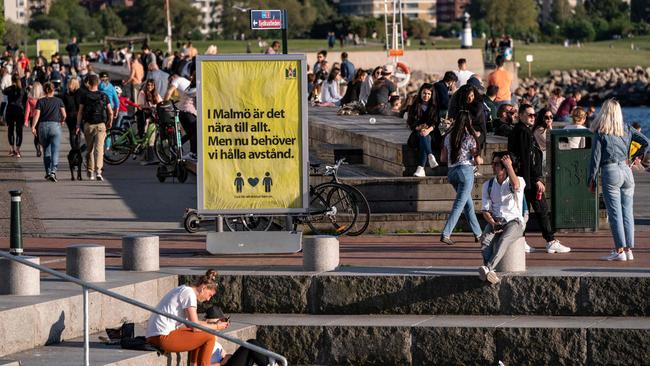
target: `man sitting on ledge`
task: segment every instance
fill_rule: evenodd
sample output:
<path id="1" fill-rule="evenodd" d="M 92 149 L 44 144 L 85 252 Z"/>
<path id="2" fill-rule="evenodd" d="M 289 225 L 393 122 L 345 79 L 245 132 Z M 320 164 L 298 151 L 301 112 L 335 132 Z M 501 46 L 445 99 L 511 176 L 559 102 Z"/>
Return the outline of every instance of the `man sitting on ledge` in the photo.
<path id="1" fill-rule="evenodd" d="M 516 176 L 512 165 L 512 161 L 507 152 L 497 152 L 493 154 L 492 167 L 495 176 L 483 184 L 482 195 L 482 213 L 488 225 L 481 239 L 484 266 L 479 267 L 479 277 L 483 280 L 494 284 L 500 281 L 494 270 L 510 247 L 518 240 L 523 237 L 524 229 L 524 220 L 522 212 L 525 182 L 523 178 Z"/>

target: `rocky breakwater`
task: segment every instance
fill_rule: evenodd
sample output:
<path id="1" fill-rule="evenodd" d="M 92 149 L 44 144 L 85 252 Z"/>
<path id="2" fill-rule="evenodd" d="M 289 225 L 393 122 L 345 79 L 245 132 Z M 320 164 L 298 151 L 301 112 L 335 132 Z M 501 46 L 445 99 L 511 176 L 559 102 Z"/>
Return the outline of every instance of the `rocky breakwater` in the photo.
<path id="1" fill-rule="evenodd" d="M 650 105 L 650 67 L 646 68 L 638 66 L 634 68 L 616 68 L 595 71 L 585 70 L 568 70 L 562 71 L 552 70 L 546 78 L 525 78 L 515 93 L 523 96 L 526 87 L 532 84 L 538 85 L 540 94 L 548 98 L 555 88 L 561 88 L 565 94 L 577 89 L 583 90 L 583 96 L 597 105 L 607 99 L 614 97 L 624 106 L 631 106 Z"/>

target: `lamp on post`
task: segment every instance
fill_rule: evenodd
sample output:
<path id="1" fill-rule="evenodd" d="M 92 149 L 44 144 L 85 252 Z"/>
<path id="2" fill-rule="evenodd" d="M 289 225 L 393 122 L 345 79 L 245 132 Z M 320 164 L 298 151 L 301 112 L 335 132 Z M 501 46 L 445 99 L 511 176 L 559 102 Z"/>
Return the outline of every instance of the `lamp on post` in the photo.
<path id="1" fill-rule="evenodd" d="M 526 61 L 528 64 L 528 78 L 531 78 L 532 74 L 532 63 L 534 59 L 532 54 L 527 54 L 526 57 Z"/>

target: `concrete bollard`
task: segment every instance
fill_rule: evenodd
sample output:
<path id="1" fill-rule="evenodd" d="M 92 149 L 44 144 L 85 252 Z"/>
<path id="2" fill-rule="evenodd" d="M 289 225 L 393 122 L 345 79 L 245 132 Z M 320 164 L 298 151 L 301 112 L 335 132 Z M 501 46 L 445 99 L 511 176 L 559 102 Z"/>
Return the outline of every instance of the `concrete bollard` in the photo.
<path id="1" fill-rule="evenodd" d="M 526 261 L 524 244 L 526 239 L 523 237 L 519 239 L 509 247 L 501 261 L 497 265 L 495 269 L 496 272 L 521 272 L 526 271 Z"/>
<path id="2" fill-rule="evenodd" d="M 36 296 L 40 294 L 40 272 L 39 270 L 11 260 L 4 258 L 0 258 L 0 295 Z M 38 257 L 20 256 L 21 259 L 29 261 L 36 264 L 40 264 L 40 260 Z"/>
<path id="3" fill-rule="evenodd" d="M 316 236 L 305 237 L 303 243 L 303 269 L 306 271 L 322 272 L 335 270 L 339 264 L 339 242 L 337 238 L 333 236 L 320 235 Z"/>
<path id="4" fill-rule="evenodd" d="M 105 282 L 105 247 L 100 245 L 90 244 L 79 244 L 66 247 L 66 273 L 71 276 L 75 277 L 87 282 Z"/>
<path id="5" fill-rule="evenodd" d="M 159 271 L 159 236 L 133 235 L 131 236 L 122 237 L 122 266 L 124 270 L 133 271 Z"/>

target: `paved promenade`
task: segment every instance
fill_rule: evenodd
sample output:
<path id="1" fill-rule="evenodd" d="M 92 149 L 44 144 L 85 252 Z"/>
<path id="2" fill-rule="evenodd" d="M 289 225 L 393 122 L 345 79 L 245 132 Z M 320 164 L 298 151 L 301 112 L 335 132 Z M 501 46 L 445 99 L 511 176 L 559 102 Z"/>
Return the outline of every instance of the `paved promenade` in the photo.
<path id="1" fill-rule="evenodd" d="M 159 183 L 155 176 L 155 166 L 142 166 L 139 161 L 130 160 L 119 166 L 106 166 L 104 182 L 90 181 L 71 181 L 67 161 L 67 142 L 63 143 L 57 184 L 45 181 L 41 158 L 36 158 L 29 131 L 25 129 L 26 142 L 23 146 L 23 159 L 7 158 L 6 130 L 2 127 L 0 143 L 0 191 L 5 193 L 0 198 L 0 247 L 8 248 L 9 222 L 9 189 L 23 189 L 23 211 L 24 245 L 27 253 L 42 256 L 42 261 L 57 269 L 65 266 L 64 247 L 74 243 L 99 243 L 107 246 L 107 265 L 120 265 L 121 237 L 126 234 L 147 233 L 161 235 L 161 266 L 202 267 L 211 266 L 226 270 L 248 269 L 299 270 L 302 262 L 302 254 L 211 256 L 205 250 L 205 236 L 200 234 L 191 235 L 184 232 L 180 223 L 185 208 L 196 206 L 195 176 L 191 176 L 185 184 L 167 182 Z M 454 237 L 457 242 L 456 246 L 447 246 L 438 242 L 438 234 L 369 236 L 341 239 L 341 265 L 346 266 L 379 267 L 475 267 L 481 263 L 478 246 L 469 235 L 458 234 Z M 637 189 L 635 204 L 637 222 L 636 261 L 627 263 L 613 263 L 598 261 L 599 257 L 605 255 L 612 246 L 609 230 L 591 234 L 567 234 L 558 236 L 561 241 L 573 248 L 572 253 L 563 255 L 540 252 L 528 255 L 528 267 L 559 267 L 568 268 L 599 267 L 650 268 L 650 173 L 636 173 Z M 543 241 L 539 233 L 529 233 L 528 242 L 535 247 L 543 249 Z"/>

